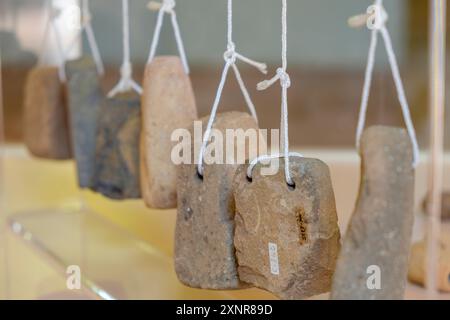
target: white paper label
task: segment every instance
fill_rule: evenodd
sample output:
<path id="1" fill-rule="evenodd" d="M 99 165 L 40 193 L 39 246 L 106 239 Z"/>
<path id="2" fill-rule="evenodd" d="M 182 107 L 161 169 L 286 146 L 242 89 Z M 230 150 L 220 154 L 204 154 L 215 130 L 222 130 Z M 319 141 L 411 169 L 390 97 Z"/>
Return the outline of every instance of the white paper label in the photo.
<path id="1" fill-rule="evenodd" d="M 268 246 L 269 252 L 270 269 L 271 273 L 275 275 L 279 275 L 279 265 L 278 258 L 277 245 L 269 242 Z"/>

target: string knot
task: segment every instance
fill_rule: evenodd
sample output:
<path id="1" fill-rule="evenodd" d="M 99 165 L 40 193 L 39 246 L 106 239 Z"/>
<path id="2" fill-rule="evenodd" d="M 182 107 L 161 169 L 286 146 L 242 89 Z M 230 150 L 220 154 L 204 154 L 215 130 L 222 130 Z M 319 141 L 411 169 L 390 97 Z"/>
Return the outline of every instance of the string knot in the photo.
<path id="1" fill-rule="evenodd" d="M 161 4 L 161 2 L 151 1 L 148 4 L 148 8 L 153 11 L 157 11 L 160 10 L 164 12 L 169 14 L 173 14 L 175 13 L 174 9 L 176 5 L 176 4 L 175 0 L 163 0 Z"/>
<path id="2" fill-rule="evenodd" d="M 123 63 L 121 67 L 120 72 L 122 79 L 131 79 L 132 75 L 132 64 L 129 62 L 127 61 Z"/>
<path id="3" fill-rule="evenodd" d="M 282 68 L 278 68 L 276 72 L 278 77 L 279 77 L 280 83 L 283 88 L 288 88 L 291 86 L 291 82 L 289 74 L 283 69 Z"/>
<path id="4" fill-rule="evenodd" d="M 289 74 L 282 68 L 278 68 L 276 72 L 276 74 L 272 79 L 261 81 L 263 82 L 258 83 L 257 88 L 258 91 L 262 91 L 267 89 L 271 86 L 277 81 L 279 80 L 282 87 L 287 89 L 291 86 L 291 82 Z"/>
<path id="5" fill-rule="evenodd" d="M 233 43 L 229 43 L 227 47 L 227 51 L 225 51 L 224 55 L 224 59 L 227 63 L 232 64 L 236 64 L 237 54 L 235 50 L 235 46 Z"/>
<path id="6" fill-rule="evenodd" d="M 367 10 L 367 17 L 368 15 L 367 23 L 367 27 L 371 30 L 379 30 L 383 27 L 384 27 L 388 19 L 388 15 L 385 9 L 382 4 L 374 4 L 370 6 L 369 6 Z"/>
<path id="7" fill-rule="evenodd" d="M 162 10 L 167 13 L 174 13 L 174 9 L 176 4 L 175 1 L 176 0 L 163 0 L 162 6 L 161 10 Z"/>

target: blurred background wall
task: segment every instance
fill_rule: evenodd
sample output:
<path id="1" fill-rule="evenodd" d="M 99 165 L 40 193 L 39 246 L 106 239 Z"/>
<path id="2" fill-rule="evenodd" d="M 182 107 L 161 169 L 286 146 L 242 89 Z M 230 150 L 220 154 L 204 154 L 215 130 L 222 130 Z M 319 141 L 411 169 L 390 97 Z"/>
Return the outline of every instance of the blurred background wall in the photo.
<path id="1" fill-rule="evenodd" d="M 367 29 L 350 29 L 346 22 L 349 16 L 364 12 L 372 0 L 289 0 L 289 70 L 293 83 L 289 95 L 290 104 L 291 142 L 298 147 L 352 147 L 370 35 Z M 26 74 L 36 61 L 36 56 L 42 48 L 42 41 L 46 12 L 43 0 L 0 0 L 0 42 L 4 68 L 4 85 L 6 124 L 6 136 L 9 141 L 21 141 L 21 110 L 23 86 Z M 177 11 L 180 25 L 192 71 L 191 75 L 201 115 L 207 115 L 214 97 L 223 63 L 222 57 L 226 44 L 226 0 L 177 0 Z M 388 24 L 400 65 L 421 145 L 425 147 L 427 140 L 427 1 L 397 0 L 384 2 L 390 18 Z M 267 62 L 272 73 L 280 63 L 280 21 L 281 1 L 263 0 L 234 0 L 234 39 L 239 52 L 254 59 Z M 91 0 L 94 30 L 108 71 L 104 81 L 105 90 L 111 87 L 116 80 L 122 53 L 121 42 L 121 0 Z M 377 65 L 369 108 L 368 123 L 403 125 L 401 114 L 382 42 L 380 42 L 377 58 Z M 156 14 L 146 8 L 148 0 L 130 0 L 131 30 L 131 49 L 136 79 L 141 79 L 154 29 Z M 241 64 L 242 71 L 260 114 L 262 128 L 273 128 L 279 125 L 280 106 L 279 87 L 275 86 L 266 92 L 257 92 L 254 87 L 264 76 Z M 221 111 L 246 108 L 234 79 L 230 78 L 225 90 Z M 159 54 L 177 54 L 171 26 L 167 19 L 164 26 L 159 50 Z M 66 45 L 76 36 L 76 30 L 67 26 L 67 17 L 63 13 L 59 23 Z M 78 4 L 77 0 L 59 0 L 55 3 L 62 9 Z M 54 43 L 50 42 L 48 49 L 49 62 L 57 59 Z M 69 56 L 74 57 L 79 53 L 76 49 Z"/>

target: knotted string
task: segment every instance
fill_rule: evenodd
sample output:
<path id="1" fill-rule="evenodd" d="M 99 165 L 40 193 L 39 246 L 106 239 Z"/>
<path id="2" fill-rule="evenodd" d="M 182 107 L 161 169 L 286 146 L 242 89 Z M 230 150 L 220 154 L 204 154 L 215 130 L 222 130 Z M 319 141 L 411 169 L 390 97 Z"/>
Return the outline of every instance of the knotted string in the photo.
<path id="1" fill-rule="evenodd" d="M 175 38 L 182 63 L 186 74 L 190 72 L 184 47 L 181 35 L 179 26 L 177 20 L 175 9 L 176 4 L 175 0 L 163 0 L 162 3 L 151 1 L 148 6 L 152 10 L 159 10 L 155 29 L 148 59 L 148 64 L 152 62 L 155 56 L 157 48 L 159 43 L 160 35 L 162 27 L 165 14 L 170 14 Z"/>
<path id="2" fill-rule="evenodd" d="M 121 67 L 120 72 L 121 77 L 118 83 L 108 94 L 108 98 L 114 97 L 116 94 L 129 91 L 131 89 L 135 91 L 140 95 L 142 94 L 142 88 L 133 80 L 132 75 L 132 65 L 130 59 L 130 51 L 129 28 L 129 5 L 128 0 L 122 0 L 123 29 L 123 62 Z"/>
<path id="3" fill-rule="evenodd" d="M 66 75 L 64 67 L 65 62 L 66 58 L 64 52 L 62 43 L 59 31 L 54 21 L 59 17 L 60 13 L 61 13 L 59 9 L 55 8 L 52 0 L 48 0 L 47 3 L 48 18 L 44 32 L 44 36 L 40 54 L 39 53 L 38 65 L 42 65 L 44 62 L 44 55 L 46 46 L 50 32 L 50 30 L 54 30 L 53 31 L 55 38 L 58 54 L 60 59 L 58 69 L 58 75 L 61 82 L 66 82 Z"/>
<path id="4" fill-rule="evenodd" d="M 393 47 L 389 33 L 386 27 L 388 16 L 383 6 L 383 0 L 376 0 L 374 4 L 368 8 L 367 13 L 374 16 L 375 20 L 371 27 L 372 31 L 365 77 L 358 122 L 356 134 L 356 148 L 360 149 L 360 142 L 365 123 L 372 78 L 373 74 L 378 36 L 379 31 L 383 38 L 398 96 L 407 130 L 411 140 L 413 149 L 413 167 L 415 168 L 419 161 L 419 148 L 406 97 Z"/>
<path id="5" fill-rule="evenodd" d="M 286 181 L 288 185 L 293 186 L 295 185 L 290 174 L 289 157 L 304 157 L 300 154 L 295 152 L 289 152 L 289 141 L 288 118 L 288 98 L 287 93 L 288 89 L 291 85 L 291 81 L 288 73 L 287 72 L 287 1 L 283 0 L 282 3 L 282 67 L 278 68 L 275 76 L 271 79 L 260 82 L 257 86 L 257 90 L 265 90 L 274 84 L 279 81 L 282 89 L 281 106 L 281 121 L 280 125 L 281 133 L 281 146 L 282 148 L 281 153 L 285 160 L 285 169 L 284 167 Z M 279 153 L 278 155 L 264 156 L 259 157 L 252 161 L 249 166 L 247 172 L 247 177 L 251 179 L 254 166 L 261 161 L 280 157 Z"/>
<path id="6" fill-rule="evenodd" d="M 79 33 L 79 37 L 81 37 L 84 30 L 86 34 L 89 46 L 96 66 L 97 72 L 100 75 L 104 75 L 105 70 L 104 69 L 104 64 L 101 57 L 98 46 L 92 26 L 91 22 L 92 20 L 92 15 L 89 8 L 89 0 L 82 0 L 81 8 L 82 16 L 81 25 L 81 29 Z M 66 51 L 70 53 L 77 42 L 79 38 L 77 36 L 68 48 L 70 49 Z"/>
<path id="7" fill-rule="evenodd" d="M 266 64 L 257 62 L 246 57 L 236 52 L 235 45 L 233 41 L 232 10 L 232 0 L 228 0 L 228 9 L 227 22 L 228 26 L 227 39 L 227 49 L 224 55 L 225 64 L 212 109 L 211 113 L 203 139 L 202 145 L 199 153 L 198 174 L 203 177 L 203 158 L 206 147 L 210 138 L 212 127 L 214 123 L 225 83 L 228 73 L 231 67 L 234 72 L 235 76 L 250 112 L 256 121 L 258 121 L 256 111 L 253 103 L 236 64 L 237 60 L 239 60 L 252 66 L 258 69 L 261 73 L 266 74 L 267 72 L 267 68 Z"/>

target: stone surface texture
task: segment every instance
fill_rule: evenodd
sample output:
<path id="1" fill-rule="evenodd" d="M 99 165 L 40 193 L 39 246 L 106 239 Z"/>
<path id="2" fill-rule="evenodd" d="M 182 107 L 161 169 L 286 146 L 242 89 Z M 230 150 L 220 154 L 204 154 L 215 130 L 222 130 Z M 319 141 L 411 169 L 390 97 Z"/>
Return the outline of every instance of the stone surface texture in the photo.
<path id="1" fill-rule="evenodd" d="M 131 199 L 140 198 L 140 190 L 139 177 L 140 173 L 139 154 L 139 148 L 141 125 L 140 96 L 131 91 L 129 92 L 121 93 L 112 98 L 105 99 L 101 107 L 96 144 L 95 172 L 94 173 L 92 189 L 112 199 Z"/>
<path id="2" fill-rule="evenodd" d="M 32 69 L 28 75 L 25 88 L 24 111 L 24 139 L 27 147 L 31 154 L 38 157 L 52 159 L 70 159 L 72 155 L 70 143 L 70 132 L 68 124 L 67 108 L 65 98 L 65 86 L 60 82 L 58 74 L 58 68 L 50 66 L 40 66 Z"/>
<path id="3" fill-rule="evenodd" d="M 290 157 L 290 169 L 295 188 L 287 186 L 284 170 L 284 158 L 274 159 L 279 165 L 279 171 L 274 175 L 262 175 L 262 164 L 258 164 L 253 171 L 252 181 L 248 181 L 246 176 L 247 166 L 240 166 L 234 181 L 234 190 L 236 205 L 236 228 L 234 240 L 237 255 L 239 276 L 241 280 L 271 292 L 283 299 L 302 299 L 329 291 L 340 246 L 340 235 L 334 197 L 329 170 L 326 164 L 316 159 Z M 273 261 L 269 252 L 269 244 L 276 245 L 277 250 L 273 255 L 277 261 Z"/>
<path id="4" fill-rule="evenodd" d="M 178 167 L 178 205 L 175 238 L 175 270 L 180 281 L 188 286 L 207 289 L 234 289 L 246 287 L 238 278 L 233 240 L 234 230 L 234 204 L 232 182 L 238 164 L 204 164 L 203 180 L 197 175 L 197 164 L 183 164 Z M 250 115 L 240 112 L 229 112 L 218 115 L 213 128 L 225 133 L 225 129 L 258 129 L 255 121 Z M 201 137 L 196 136 L 197 140 L 192 145 L 192 151 L 198 150 L 201 143 Z M 202 118 L 204 131 L 209 118 Z"/>
<path id="5" fill-rule="evenodd" d="M 367 129 L 363 134 L 361 142 L 361 155 L 362 159 L 361 180 L 358 200 L 345 237 L 335 273 L 331 299 L 356 299 L 369 300 L 392 299 L 403 299 L 406 283 L 413 222 L 414 188 L 414 169 L 412 165 L 413 157 L 411 142 L 406 130 L 399 128 L 380 126 L 374 126 Z M 370 266 L 378 266 L 380 273 L 380 289 L 374 289 L 367 285 L 368 281 L 372 285 L 376 284 L 375 278 L 369 279 L 371 275 L 377 276 L 376 271 L 367 272 Z"/>
<path id="6" fill-rule="evenodd" d="M 104 97 L 101 88 L 100 82 L 94 61 L 89 57 L 83 57 L 76 60 L 70 61 L 66 63 L 66 68 L 68 100 L 70 124 L 72 131 L 72 144 L 77 167 L 78 183 L 81 188 L 88 188 L 92 183 L 92 179 L 95 167 L 96 137 L 99 111 Z"/>
<path id="7" fill-rule="evenodd" d="M 171 142 L 171 136 L 175 129 L 188 128 L 197 117 L 197 112 L 194 95 L 189 77 L 184 71 L 180 58 L 175 56 L 164 56 L 155 58 L 146 68 L 144 76 L 142 102 L 142 128 L 141 171 L 145 173 L 141 175 L 141 187 L 143 198 L 147 206 L 154 208 L 164 209 L 176 207 L 176 182 L 177 178 L 176 165 L 171 158 L 172 148 L 179 141 Z"/>

